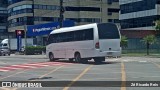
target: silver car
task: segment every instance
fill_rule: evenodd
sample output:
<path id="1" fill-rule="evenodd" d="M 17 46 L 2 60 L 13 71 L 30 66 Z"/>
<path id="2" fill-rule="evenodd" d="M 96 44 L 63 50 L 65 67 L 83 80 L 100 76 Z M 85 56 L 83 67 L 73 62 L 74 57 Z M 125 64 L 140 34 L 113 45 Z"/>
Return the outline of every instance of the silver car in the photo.
<path id="1" fill-rule="evenodd" d="M 10 57 L 10 49 L 6 47 L 1 47 L 0 45 L 0 56 L 4 56 L 9 55 Z"/>

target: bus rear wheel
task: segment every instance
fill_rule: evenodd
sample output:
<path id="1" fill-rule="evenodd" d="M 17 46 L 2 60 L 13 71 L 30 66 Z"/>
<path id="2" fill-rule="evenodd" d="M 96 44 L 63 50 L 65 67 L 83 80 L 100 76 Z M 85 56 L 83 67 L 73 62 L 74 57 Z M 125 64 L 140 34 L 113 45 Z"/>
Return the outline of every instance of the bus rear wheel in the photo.
<path id="1" fill-rule="evenodd" d="M 54 60 L 54 55 L 51 53 L 49 53 L 49 57 L 50 61 L 54 61 L 55 59 Z"/>
<path id="2" fill-rule="evenodd" d="M 95 57 L 94 59 L 95 63 L 102 63 L 102 61 L 105 61 L 105 57 Z"/>
<path id="3" fill-rule="evenodd" d="M 83 58 L 85 59 L 81 60 L 82 65 L 83 64 L 87 64 L 88 63 L 88 59 Z"/>
<path id="4" fill-rule="evenodd" d="M 81 57 L 80 53 L 76 53 L 74 57 L 75 58 L 75 62 L 78 63 L 82 62 L 81 61 Z"/>

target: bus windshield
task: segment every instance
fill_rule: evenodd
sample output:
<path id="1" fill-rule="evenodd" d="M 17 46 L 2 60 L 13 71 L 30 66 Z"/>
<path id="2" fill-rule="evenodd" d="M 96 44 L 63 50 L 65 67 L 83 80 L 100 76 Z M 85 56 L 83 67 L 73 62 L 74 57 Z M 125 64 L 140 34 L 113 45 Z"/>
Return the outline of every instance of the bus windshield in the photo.
<path id="1" fill-rule="evenodd" d="M 99 39 L 119 39 L 120 37 L 118 29 L 116 25 L 111 23 L 101 23 L 103 24 L 99 24 L 97 25 L 98 29 Z"/>

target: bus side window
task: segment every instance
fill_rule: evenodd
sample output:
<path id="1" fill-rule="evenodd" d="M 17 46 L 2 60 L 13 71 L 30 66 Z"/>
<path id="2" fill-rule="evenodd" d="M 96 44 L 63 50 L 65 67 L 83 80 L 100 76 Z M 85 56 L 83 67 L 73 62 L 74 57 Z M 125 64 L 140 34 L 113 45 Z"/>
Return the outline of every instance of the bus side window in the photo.
<path id="1" fill-rule="evenodd" d="M 86 30 L 85 31 L 85 40 L 93 40 L 93 29 L 88 29 Z"/>
<path id="2" fill-rule="evenodd" d="M 58 43 L 59 41 L 58 34 L 54 34 L 53 37 L 53 43 Z"/>
<path id="3" fill-rule="evenodd" d="M 84 40 L 85 33 L 84 30 L 78 30 L 80 31 L 75 31 L 74 35 L 75 41 L 80 41 Z"/>
<path id="4" fill-rule="evenodd" d="M 61 33 L 58 35 L 59 39 L 58 37 L 59 41 L 60 42 L 65 42 L 66 40 L 66 33 Z"/>
<path id="5" fill-rule="evenodd" d="M 49 44 L 53 43 L 53 34 L 52 34 L 50 35 L 49 36 L 47 42 L 47 44 Z"/>
<path id="6" fill-rule="evenodd" d="M 67 32 L 66 35 L 66 42 L 73 41 L 74 41 L 74 32 L 73 31 L 71 32 Z"/>

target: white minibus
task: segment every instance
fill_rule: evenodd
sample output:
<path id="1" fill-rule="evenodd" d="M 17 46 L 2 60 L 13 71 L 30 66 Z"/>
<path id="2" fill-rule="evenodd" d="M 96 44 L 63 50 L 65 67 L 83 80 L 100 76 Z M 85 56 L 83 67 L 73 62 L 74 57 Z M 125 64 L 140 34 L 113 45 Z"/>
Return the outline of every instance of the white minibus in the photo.
<path id="1" fill-rule="evenodd" d="M 120 34 L 119 30 L 115 24 L 111 23 L 104 23 L 96 24 L 98 23 L 94 23 L 92 24 L 82 25 L 78 26 L 63 28 L 57 29 L 52 31 L 49 36 L 47 41 L 46 52 L 47 57 L 52 61 L 65 58 L 70 59 L 68 60 L 78 62 L 84 63 L 88 62 L 88 60 L 94 59 L 95 62 L 100 62 L 105 61 L 105 57 L 108 56 L 110 56 L 117 57 L 121 55 L 120 38 Z"/>

